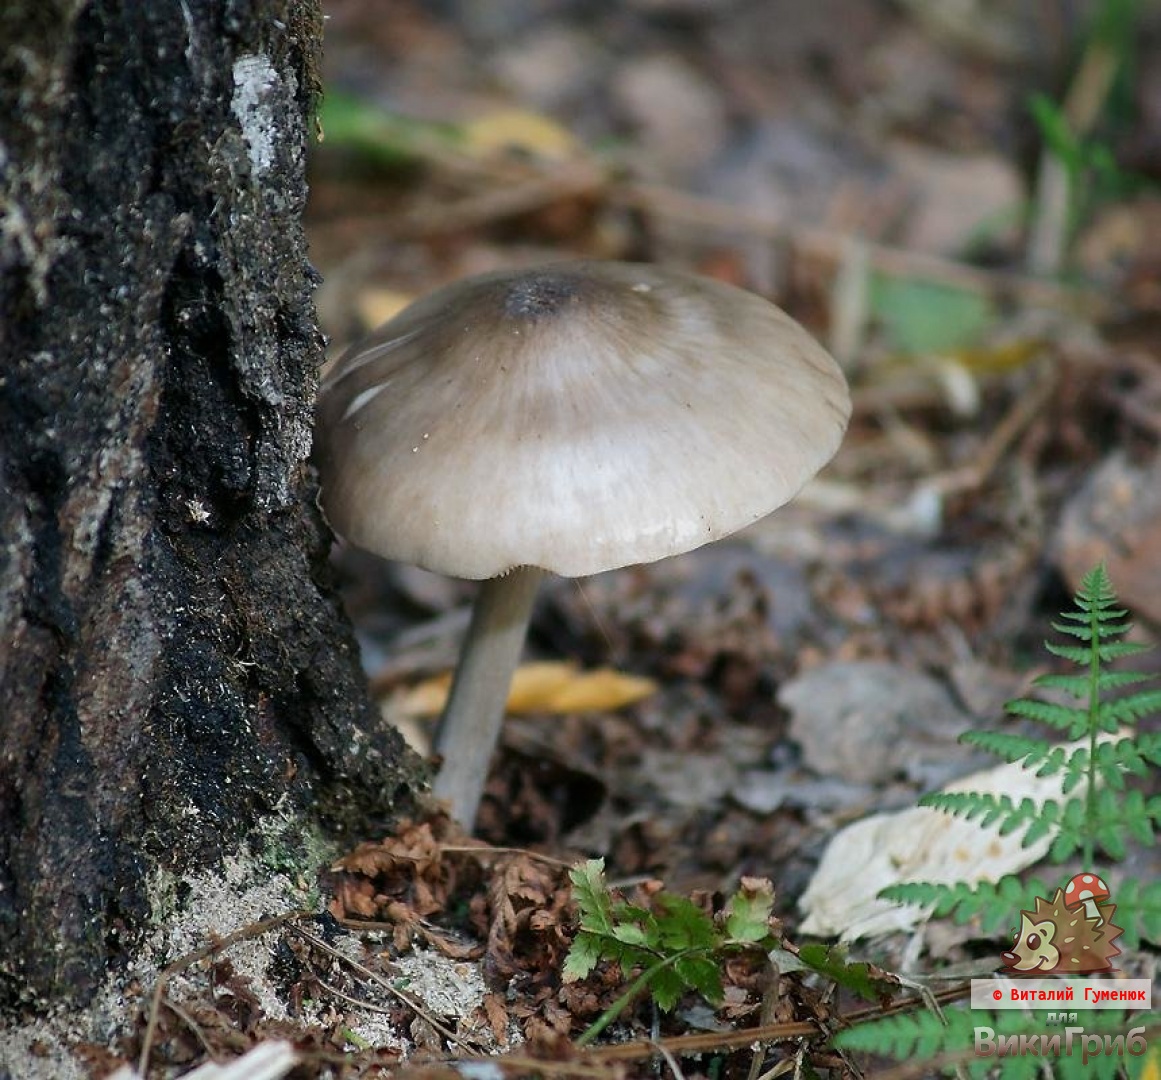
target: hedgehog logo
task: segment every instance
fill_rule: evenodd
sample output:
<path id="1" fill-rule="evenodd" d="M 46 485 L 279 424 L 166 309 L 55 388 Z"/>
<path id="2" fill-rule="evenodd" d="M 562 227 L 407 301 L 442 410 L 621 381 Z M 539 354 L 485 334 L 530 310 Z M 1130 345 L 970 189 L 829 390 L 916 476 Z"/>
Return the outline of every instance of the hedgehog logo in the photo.
<path id="1" fill-rule="evenodd" d="M 1005 964 L 1002 973 L 1023 976 L 1054 974 L 1084 974 L 1114 970 L 1110 961 L 1122 951 L 1113 943 L 1124 931 L 1113 922 L 1116 906 L 1109 901 L 1110 891 L 1100 878 L 1092 874 L 1080 874 L 1050 899 L 1036 897 L 1034 909 L 1021 911 L 1021 922 L 1011 948 L 1000 955 Z"/>

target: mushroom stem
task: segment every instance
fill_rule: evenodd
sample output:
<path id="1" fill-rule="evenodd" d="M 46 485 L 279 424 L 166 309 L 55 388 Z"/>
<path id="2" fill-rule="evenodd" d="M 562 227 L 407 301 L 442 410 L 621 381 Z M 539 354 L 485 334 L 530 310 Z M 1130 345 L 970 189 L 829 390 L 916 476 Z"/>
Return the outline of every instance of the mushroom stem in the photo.
<path id="1" fill-rule="evenodd" d="M 473 825 L 486 780 L 488 766 L 499 737 L 512 677 L 517 665 L 530 619 L 535 595 L 545 572 L 536 567 L 519 567 L 505 575 L 484 581 L 478 593 L 447 703 L 437 729 L 435 747 L 444 760 L 432 786 L 436 796 L 450 802 L 453 816 L 470 829 Z"/>

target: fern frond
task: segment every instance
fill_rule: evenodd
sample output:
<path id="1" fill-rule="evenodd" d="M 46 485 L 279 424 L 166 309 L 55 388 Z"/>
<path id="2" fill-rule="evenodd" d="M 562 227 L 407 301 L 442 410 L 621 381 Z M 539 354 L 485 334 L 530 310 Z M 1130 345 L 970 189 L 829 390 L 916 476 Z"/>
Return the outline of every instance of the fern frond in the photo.
<path id="1" fill-rule="evenodd" d="M 1094 651 L 1099 655 L 1101 663 L 1107 663 L 1131 656 L 1139 655 L 1150 650 L 1150 646 L 1144 643 L 1134 642 L 1118 641 L 1099 645 Z"/>
<path id="2" fill-rule="evenodd" d="M 1161 732 L 1152 732 L 1136 735 L 1136 748 L 1141 757 L 1149 764 L 1153 766 L 1161 766 Z"/>
<path id="3" fill-rule="evenodd" d="M 1098 563 L 1083 576 L 1074 599 L 1075 605 L 1083 610 L 1106 609 L 1117 601 L 1106 566 L 1103 561 Z"/>
<path id="4" fill-rule="evenodd" d="M 1116 885 L 1115 896 L 1117 907 L 1117 922 L 1124 927 L 1124 933 L 1119 943 L 1124 951 L 1137 950 L 1143 937 L 1155 944 L 1161 944 L 1161 878 L 1145 883 L 1135 878 L 1127 878 Z"/>
<path id="5" fill-rule="evenodd" d="M 1100 707 L 1101 719 L 1112 721 L 1115 725 L 1132 723 L 1142 717 L 1161 711 L 1161 688 L 1157 688 L 1102 703 Z"/>
<path id="6" fill-rule="evenodd" d="M 1091 660 L 1093 649 L 1077 646 L 1061 645 L 1045 641 L 1044 646 L 1047 652 L 1081 666 L 1087 665 Z"/>
<path id="7" fill-rule="evenodd" d="M 879 893 L 880 897 L 899 903 L 931 908 L 933 917 L 952 917 L 957 924 L 978 923 L 983 934 L 1008 933 L 1018 910 L 1032 906 L 1036 896 L 1050 895 L 1051 890 L 1043 881 L 1034 878 L 1024 882 L 1013 875 L 1005 875 L 996 882 L 981 881 L 971 885 L 963 882 L 951 884 L 909 882 L 889 886 Z"/>
<path id="8" fill-rule="evenodd" d="M 928 1059 L 944 1051 L 962 1051 L 971 1044 L 971 1027 L 963 1022 L 972 1018 L 962 1010 L 949 1010 L 949 1016 L 954 1015 L 956 1021 L 945 1025 L 937 1014 L 925 1011 L 889 1016 L 863 1023 L 842 1032 L 836 1037 L 835 1042 L 842 1049 L 865 1052 L 898 1060 L 913 1058 Z"/>
<path id="9" fill-rule="evenodd" d="M 964 734 L 959 741 L 979 748 L 1010 763 L 1021 761 L 1026 768 L 1031 768 L 1041 763 L 1053 748 L 1045 744 L 1042 739 L 1024 736 L 1009 732 L 981 731 L 969 731 Z"/>
<path id="10" fill-rule="evenodd" d="M 1112 671 L 1102 670 L 1097 679 L 1096 684 L 1098 692 L 1102 694 L 1110 690 L 1120 689 L 1127 686 L 1155 680 L 1157 676 L 1153 673 L 1132 671 Z M 1089 681 L 1086 676 L 1085 681 Z"/>
<path id="11" fill-rule="evenodd" d="M 1091 672 L 1081 675 L 1058 673 L 1050 673 L 1039 676 L 1033 681 L 1033 686 L 1042 689 L 1057 690 L 1077 700 L 1088 701 L 1093 691 L 1094 682 Z M 1096 677 L 1095 688 L 1099 697 L 1103 698 L 1111 691 L 1121 689 L 1125 687 L 1155 680 L 1157 676 L 1153 673 L 1130 671 L 1111 671 L 1102 669 Z"/>
<path id="12" fill-rule="evenodd" d="M 1156 677 L 1142 672 L 1111 672 L 1107 664 L 1142 653 L 1148 646 L 1123 640 L 1132 624 L 1119 606 L 1103 564 L 1086 574 L 1074 598 L 1075 606 L 1051 626 L 1069 641 L 1045 644 L 1051 654 L 1078 666 L 1079 672 L 1045 674 L 1034 681 L 1037 688 L 1064 694 L 1075 704 L 1023 698 L 1007 703 L 1007 712 L 1067 734 L 1071 746 L 1009 731 L 968 733 L 963 740 L 1040 777 L 1059 778 L 1061 798 L 1037 801 L 973 791 L 940 792 L 923 797 L 919 803 L 1009 834 L 1021 831 L 1024 846 L 1051 836 L 1047 860 L 1058 865 L 1074 858 L 1085 870 L 1097 870 L 1096 856 L 1123 859 L 1129 840 L 1151 845 L 1161 821 L 1161 795 L 1147 795 L 1127 782 L 1133 777 L 1149 778 L 1161 764 L 1161 732 L 1127 732 L 1143 717 L 1161 712 L 1161 687 L 1136 688 Z M 1035 1051 L 1025 1057 L 1003 1049 L 1011 1044 L 997 1034 L 996 1058 L 955 1055 L 955 1046 L 972 1045 L 981 1024 L 1001 1032 L 1011 1029 L 1010 1017 L 971 1013 L 972 1032 L 952 1011 L 946 1029 L 927 1013 L 885 1018 L 843 1034 L 838 1044 L 900 1059 L 921 1058 L 945 1072 L 950 1065 L 973 1076 L 995 1068 L 1004 1079 L 1040 1074 Z M 881 898 L 923 907 L 936 916 L 951 916 L 959 923 L 974 921 L 985 932 L 1010 931 L 1021 910 L 1030 910 L 1036 897 L 1051 897 L 1056 887 L 1009 876 L 996 883 L 906 883 L 884 889 Z M 1136 949 L 1142 937 L 1161 943 L 1161 883 L 1126 879 L 1116 884 L 1117 919 L 1124 928 L 1123 949 Z M 1058 1058 L 1052 1063 L 1052 1074 L 1064 1080 L 1120 1075 L 1123 1059 L 1110 1053 L 1081 1062 L 1079 1056 Z M 1084 1031 L 1123 1032 L 1122 1017 L 1094 1015 Z"/>
<path id="13" fill-rule="evenodd" d="M 1095 652 L 1103 664 L 1130 656 L 1137 655 L 1148 650 L 1149 646 L 1142 643 L 1114 641 L 1086 647 L 1079 646 L 1061 645 L 1045 641 L 1045 648 L 1050 653 L 1079 665 L 1089 664 Z"/>
<path id="14" fill-rule="evenodd" d="M 1050 624 L 1055 631 L 1089 642 L 1105 638 L 1122 636 L 1132 629 L 1132 622 L 1113 622 L 1111 616 L 1122 616 L 1128 613 L 1123 612 L 1106 612 L 1096 616 L 1095 625 L 1091 614 L 1065 612 L 1064 618 L 1076 620 L 1080 625 L 1072 625 L 1055 621 Z"/>
<path id="15" fill-rule="evenodd" d="M 1064 732 L 1070 740 L 1077 738 L 1087 730 L 1089 712 L 1085 709 L 1032 699 L 1017 699 L 1006 703 L 1005 709 L 1010 715 L 1022 717 L 1044 723 Z"/>
<path id="16" fill-rule="evenodd" d="M 970 791 L 966 792 L 937 792 L 921 797 L 918 805 L 935 808 L 971 821 L 978 821 L 983 828 L 996 827 L 1002 835 L 1008 835 L 1037 821 L 1054 824 L 1059 813 L 1059 806 L 1051 799 L 1039 804 L 1026 797 L 1015 803 L 1010 796 Z"/>
<path id="17" fill-rule="evenodd" d="M 1132 789 L 1122 793 L 1105 789 L 1097 792 L 1089 823 L 1102 847 L 1114 858 L 1119 859 L 1124 857 L 1126 837 L 1131 836 L 1144 846 L 1153 843 L 1155 825 L 1161 821 L 1161 795 L 1147 799 L 1139 789 Z"/>
<path id="18" fill-rule="evenodd" d="M 931 1069 L 975 1077 L 989 1076 L 1000 1063 L 1004 1080 L 1035 1080 L 1043 1063 L 1037 1056 L 1008 1055 L 1002 1058 L 977 1056 L 975 1052 L 976 1031 L 1006 1032 L 1012 1028 L 1012 1021 L 986 1012 L 952 1008 L 945 1010 L 943 1017 L 926 1010 L 886 1016 L 860 1024 L 840 1033 L 835 1039 L 836 1046 L 849 1052 L 863 1052 L 900 1061 L 919 1060 L 930 1063 Z"/>
<path id="19" fill-rule="evenodd" d="M 1113 741 L 1106 741 L 1098 744 L 1096 754 L 1096 766 L 1098 779 L 1102 784 L 1118 788 L 1123 786 L 1123 778 L 1126 773 L 1145 777 L 1158 765 L 1151 755 L 1161 747 L 1161 736 L 1143 736 L 1138 738 L 1126 737 Z M 1087 750 L 1084 755 L 1087 766 Z"/>

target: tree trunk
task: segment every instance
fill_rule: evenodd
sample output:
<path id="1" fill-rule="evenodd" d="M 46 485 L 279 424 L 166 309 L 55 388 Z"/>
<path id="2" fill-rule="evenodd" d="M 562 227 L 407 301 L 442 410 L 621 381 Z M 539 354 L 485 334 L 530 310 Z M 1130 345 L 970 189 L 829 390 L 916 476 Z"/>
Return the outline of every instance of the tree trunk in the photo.
<path id="1" fill-rule="evenodd" d="M 274 807 L 304 829 L 369 830 L 392 814 L 416 773 L 396 734 L 384 729 L 365 696 L 353 640 L 327 584 L 328 533 L 317 509 L 308 455 L 320 347 L 300 219 L 305 198 L 304 157 L 322 28 L 318 0 L 7 0 L 0 8 L 0 741 L 0 1007 L 89 996 L 118 957 L 134 946 L 150 913 L 145 882 L 156 872 L 211 866 L 233 852 Z"/>

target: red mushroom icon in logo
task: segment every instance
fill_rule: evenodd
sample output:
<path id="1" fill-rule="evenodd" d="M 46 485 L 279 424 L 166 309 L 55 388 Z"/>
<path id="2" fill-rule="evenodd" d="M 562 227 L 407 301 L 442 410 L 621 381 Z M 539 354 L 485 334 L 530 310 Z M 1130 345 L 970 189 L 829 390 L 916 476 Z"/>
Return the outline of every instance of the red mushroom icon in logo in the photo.
<path id="1" fill-rule="evenodd" d="M 1021 911 L 1020 927 L 1015 931 L 1013 946 L 1001 954 L 1005 966 L 1000 970 L 1005 974 L 1023 976 L 1105 972 L 1113 970 L 1111 960 L 1121 952 L 1114 942 L 1124 931 L 1113 923 L 1116 907 L 1110 900 L 1110 891 L 1101 878 L 1094 874 L 1077 874 L 1050 899 L 1037 896 L 1033 909 Z"/>

